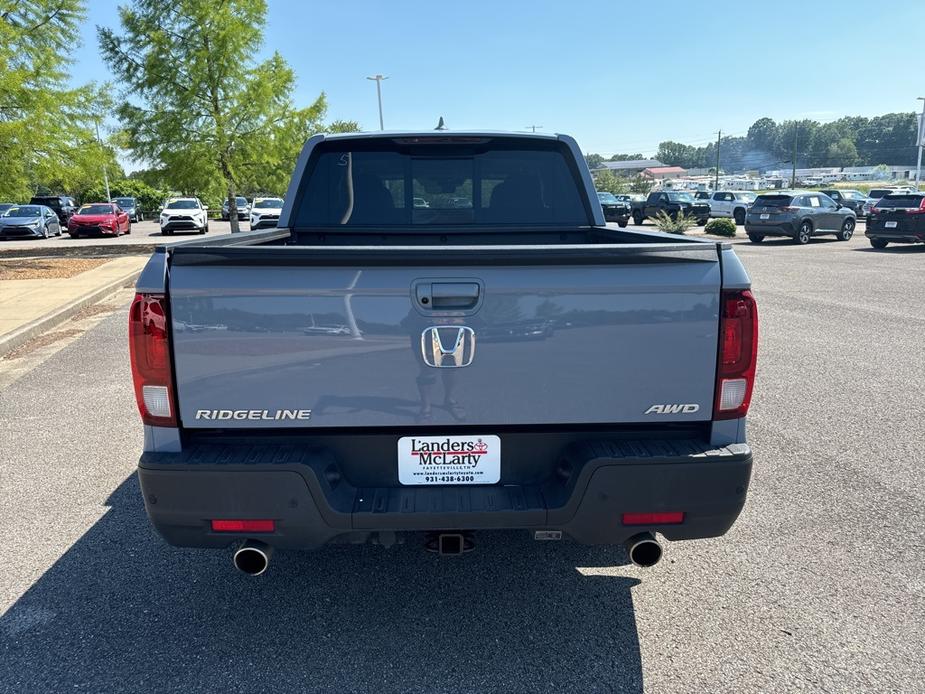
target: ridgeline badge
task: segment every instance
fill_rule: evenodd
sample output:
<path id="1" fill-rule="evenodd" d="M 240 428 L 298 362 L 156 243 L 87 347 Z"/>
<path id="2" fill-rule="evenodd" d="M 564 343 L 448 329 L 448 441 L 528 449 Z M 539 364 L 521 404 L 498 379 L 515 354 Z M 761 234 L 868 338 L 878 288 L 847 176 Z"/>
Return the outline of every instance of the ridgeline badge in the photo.
<path id="1" fill-rule="evenodd" d="M 311 419 L 311 409 L 259 410 L 215 410 L 201 409 L 196 411 L 195 419 L 200 420 L 225 421 L 231 420 L 266 421 L 306 421 Z"/>

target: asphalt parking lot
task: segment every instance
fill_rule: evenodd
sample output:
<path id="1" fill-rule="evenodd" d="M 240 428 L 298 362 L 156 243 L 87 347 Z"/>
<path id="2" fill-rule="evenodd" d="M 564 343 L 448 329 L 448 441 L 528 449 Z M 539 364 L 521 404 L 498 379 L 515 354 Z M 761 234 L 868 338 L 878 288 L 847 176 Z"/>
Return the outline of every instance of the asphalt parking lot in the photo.
<path id="1" fill-rule="evenodd" d="M 782 240 L 734 242 L 753 280 L 761 318 L 759 373 L 748 427 L 756 463 L 748 504 L 736 525 L 725 538 L 667 545 L 664 561 L 648 571 L 628 565 L 622 549 L 533 542 L 524 533 L 483 534 L 476 552 L 458 559 L 437 559 L 413 543 L 392 547 L 332 547 L 316 553 L 277 553 L 267 575 L 253 580 L 232 570 L 231 553 L 171 549 L 147 523 L 133 472 L 143 441 L 132 392 L 125 333 L 128 290 L 112 303 L 113 312 L 83 323 L 56 352 L 52 347 L 25 364 L 0 359 L 0 524 L 5 536 L 0 564 L 0 691 L 218 691 L 791 692 L 925 692 L 922 662 L 925 645 L 925 462 L 922 417 L 925 406 L 925 246 L 872 250 L 861 233 L 849 242 L 820 239 L 803 248 Z"/>
<path id="2" fill-rule="evenodd" d="M 0 258 L 6 253 L 13 253 L 19 251 L 44 251 L 56 254 L 107 251 L 114 247 L 119 248 L 133 246 L 152 246 L 194 238 L 203 238 L 196 232 L 177 232 L 171 236 L 162 235 L 157 221 L 146 220 L 132 224 L 131 233 L 118 236 L 96 236 L 73 239 L 65 231 L 62 235 L 43 239 L 8 239 L 0 240 Z M 230 233 L 230 221 L 210 220 L 207 237 Z M 249 231 L 249 222 L 243 220 L 239 225 L 242 231 Z"/>

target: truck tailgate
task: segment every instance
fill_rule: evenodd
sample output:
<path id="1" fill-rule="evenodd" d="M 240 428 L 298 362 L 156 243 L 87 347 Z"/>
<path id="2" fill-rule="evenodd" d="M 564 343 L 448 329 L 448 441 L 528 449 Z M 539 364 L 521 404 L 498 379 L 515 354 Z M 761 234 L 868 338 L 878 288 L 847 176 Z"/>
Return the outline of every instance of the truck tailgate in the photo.
<path id="1" fill-rule="evenodd" d="M 696 243 L 659 247 L 647 245 L 515 247 L 291 247 L 211 249 L 180 246 L 170 252 L 168 291 L 180 422 L 184 428 L 297 428 L 480 425 L 487 426 L 698 421 L 711 419 L 717 355 L 721 266 L 715 244 Z"/>

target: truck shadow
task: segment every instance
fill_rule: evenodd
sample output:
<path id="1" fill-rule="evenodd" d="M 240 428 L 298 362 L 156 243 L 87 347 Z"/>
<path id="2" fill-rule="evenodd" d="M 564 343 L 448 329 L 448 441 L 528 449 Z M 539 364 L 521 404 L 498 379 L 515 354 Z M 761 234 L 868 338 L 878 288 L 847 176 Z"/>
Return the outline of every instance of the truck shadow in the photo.
<path id="1" fill-rule="evenodd" d="M 0 681 L 18 691 L 200 691 L 603 691 L 642 692 L 642 669 L 631 591 L 638 580 L 576 568 L 625 564 L 623 549 L 583 547 L 564 542 L 536 543 L 520 532 L 482 535 L 475 553 L 448 560 L 425 553 L 418 542 L 387 548 L 369 546 L 331 547 L 315 553 L 278 552 L 267 574 L 254 579 L 234 572 L 230 553 L 169 548 L 147 524 L 135 476 L 131 476 L 109 497 L 110 509 L 0 619 Z"/>

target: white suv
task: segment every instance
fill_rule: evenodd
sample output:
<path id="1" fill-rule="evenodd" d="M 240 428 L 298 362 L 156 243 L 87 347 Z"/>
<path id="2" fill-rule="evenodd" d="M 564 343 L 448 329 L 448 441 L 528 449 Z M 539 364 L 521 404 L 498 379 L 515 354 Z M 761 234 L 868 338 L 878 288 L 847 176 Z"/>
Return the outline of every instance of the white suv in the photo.
<path id="1" fill-rule="evenodd" d="M 254 198 L 250 213 L 250 229 L 255 230 L 263 228 L 276 228 L 284 201 L 280 198 L 269 197 L 263 198 Z"/>
<path id="2" fill-rule="evenodd" d="M 744 224 L 747 212 L 756 199 L 756 194 L 748 191 L 718 191 L 713 193 L 709 201 L 711 217 L 718 217 L 733 218 L 738 225 Z"/>
<path id="3" fill-rule="evenodd" d="M 208 233 L 208 221 L 207 212 L 208 208 L 204 207 L 198 198 L 172 198 L 167 201 L 160 215 L 161 234 L 170 235 L 179 230 L 191 230 L 203 234 Z"/>

